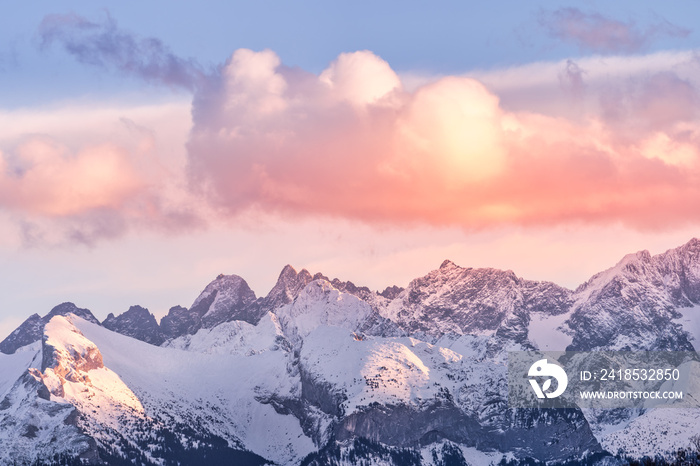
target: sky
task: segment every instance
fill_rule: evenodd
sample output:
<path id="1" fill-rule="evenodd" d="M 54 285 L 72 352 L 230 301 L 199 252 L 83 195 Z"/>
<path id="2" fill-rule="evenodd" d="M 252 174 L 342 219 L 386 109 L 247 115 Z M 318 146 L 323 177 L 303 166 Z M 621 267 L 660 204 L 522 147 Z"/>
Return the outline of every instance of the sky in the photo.
<path id="1" fill-rule="evenodd" d="M 628 254 L 645 249 L 657 254 L 700 235 L 700 34 L 694 28 L 700 5 L 692 2 L 475 2 L 271 2 L 150 2 L 41 1 L 14 5 L 0 20 L 0 333 L 3 337 L 32 313 L 44 314 L 65 300 L 89 309 L 100 319 L 139 303 L 161 318 L 172 305 L 189 306 L 206 284 L 220 273 L 242 275 L 259 297 L 266 295 L 285 264 L 381 290 L 390 285 L 404 286 L 449 259 L 461 266 L 509 269 L 525 279 L 549 280 L 572 289 Z"/>

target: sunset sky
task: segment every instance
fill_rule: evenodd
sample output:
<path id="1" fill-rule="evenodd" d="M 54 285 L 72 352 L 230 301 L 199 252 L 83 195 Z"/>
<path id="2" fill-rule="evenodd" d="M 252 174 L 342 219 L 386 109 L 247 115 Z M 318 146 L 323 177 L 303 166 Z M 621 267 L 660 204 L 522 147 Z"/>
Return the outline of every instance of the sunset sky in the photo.
<path id="1" fill-rule="evenodd" d="M 267 294 L 285 263 L 381 290 L 426 274 L 448 258 L 461 266 L 508 268 L 524 278 L 552 281 L 573 288 L 629 253 L 645 248 L 657 254 L 700 235 L 700 32 L 695 30 L 700 4 L 693 2 L 501 2 L 497 4 L 458 1 L 428 2 L 146 2 L 42 1 L 16 5 L 0 21 L 0 340 L 31 313 L 43 314 L 65 300 L 90 309 L 100 319 L 139 303 L 161 318 L 172 305 L 189 306 L 206 284 L 221 273 L 242 275 L 259 296 Z"/>

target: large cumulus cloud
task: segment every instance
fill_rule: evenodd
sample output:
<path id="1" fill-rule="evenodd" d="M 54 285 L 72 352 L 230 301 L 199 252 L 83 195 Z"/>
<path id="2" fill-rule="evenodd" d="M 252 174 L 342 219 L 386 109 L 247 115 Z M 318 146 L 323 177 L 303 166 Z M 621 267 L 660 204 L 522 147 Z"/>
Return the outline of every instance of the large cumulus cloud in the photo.
<path id="1" fill-rule="evenodd" d="M 525 111 L 506 111 L 496 95 L 475 79 L 453 76 L 434 79 L 410 91 L 404 88 L 399 77 L 383 59 L 368 51 L 342 54 L 319 75 L 284 66 L 272 51 L 236 50 L 215 78 L 194 97 L 194 124 L 188 145 L 191 185 L 230 215 L 252 208 L 289 213 L 330 215 L 382 222 L 422 222 L 478 228 L 501 224 L 551 224 L 571 221 L 622 222 L 641 228 L 658 228 L 699 219 L 698 159 L 697 92 L 693 84 L 670 72 L 641 75 L 616 87 L 608 85 L 599 92 L 597 108 L 578 120 Z M 577 93 L 584 89 L 584 70 L 577 69 Z"/>

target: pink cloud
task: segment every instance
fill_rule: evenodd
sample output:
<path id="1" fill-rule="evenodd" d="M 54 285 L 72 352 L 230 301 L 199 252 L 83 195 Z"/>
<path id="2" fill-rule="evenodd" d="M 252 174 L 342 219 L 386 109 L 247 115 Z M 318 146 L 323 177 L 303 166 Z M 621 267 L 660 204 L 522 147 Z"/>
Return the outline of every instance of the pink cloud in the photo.
<path id="1" fill-rule="evenodd" d="M 145 182 L 128 162 L 127 157 L 119 148 L 107 145 L 88 147 L 76 154 L 68 154 L 67 149 L 49 140 L 37 138 L 25 142 L 17 148 L 17 163 L 22 167 L 19 176 L 11 176 L 7 162 L 0 158 L 0 202 L 7 206 L 46 216 L 66 216 L 93 209 L 116 208 L 124 204 L 126 200 L 142 189 Z"/>
<path id="2" fill-rule="evenodd" d="M 540 114 L 504 111 L 497 96 L 473 78 L 445 77 L 407 92 L 389 66 L 368 51 L 343 55 L 319 76 L 283 66 L 272 52 L 237 51 L 223 68 L 220 80 L 195 97 L 194 124 L 188 144 L 190 179 L 193 187 L 224 211 L 235 214 L 251 208 L 280 212 L 344 217 L 376 222 L 416 222 L 477 228 L 506 224 L 545 225 L 575 221 L 612 223 L 621 222 L 648 230 L 700 220 L 700 199 L 698 153 L 700 134 L 696 125 L 694 86 L 670 74 L 648 76 L 635 84 L 635 92 L 624 94 L 625 107 L 635 114 L 615 120 L 605 113 L 593 114 L 580 122 Z M 633 123 L 624 138 L 617 136 L 618 127 Z M 569 69 L 576 85 L 581 75 L 578 69 Z"/>
<path id="3" fill-rule="evenodd" d="M 0 115 L 5 131 L 0 152 L 0 209 L 19 226 L 21 239 L 25 245 L 36 245 L 74 243 L 93 244 L 103 239 L 120 237 L 132 228 L 155 230 L 167 233 L 192 229 L 202 224 L 201 217 L 192 208 L 193 203 L 183 188 L 178 188 L 182 167 L 172 163 L 173 155 L 164 136 L 123 116 L 130 114 L 142 121 L 164 120 L 157 123 L 161 132 L 165 126 L 184 126 L 173 115 L 178 106 L 166 105 L 162 108 L 155 107 L 110 109 L 65 108 L 57 116 L 54 110 L 18 111 Z M 171 161 L 165 163 L 159 155 L 166 150 Z M 46 134 L 35 133 L 39 126 Z M 183 134 L 178 137 L 185 143 Z M 186 126 L 179 131 L 188 131 Z"/>

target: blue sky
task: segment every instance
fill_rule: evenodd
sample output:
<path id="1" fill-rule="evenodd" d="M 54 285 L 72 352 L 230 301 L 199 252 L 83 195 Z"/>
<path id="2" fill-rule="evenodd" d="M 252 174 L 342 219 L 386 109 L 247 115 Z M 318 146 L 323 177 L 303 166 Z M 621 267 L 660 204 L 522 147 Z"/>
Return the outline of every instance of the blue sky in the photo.
<path id="1" fill-rule="evenodd" d="M 660 34 L 640 49 L 644 52 L 693 47 L 698 44 L 698 34 L 692 31 L 700 6 L 691 2 L 667 2 L 663 5 L 637 2 L 500 2 L 496 4 L 450 1 L 433 4 L 418 1 L 402 2 L 270 2 L 123 2 L 106 3 L 82 1 L 56 2 L 42 1 L 13 6 L 12 13 L 0 18 L 1 96 L 5 105 L 22 106 L 69 98 L 155 92 L 137 80 L 95 69 L 77 62 L 57 47 L 42 47 L 37 29 L 46 15 L 75 13 L 97 23 L 109 16 L 124 30 L 139 36 L 158 38 L 178 56 L 195 59 L 205 66 L 219 66 L 236 48 L 273 49 L 285 64 L 320 73 L 339 53 L 368 49 L 388 61 L 395 70 L 434 74 L 462 73 L 476 69 L 500 68 L 540 61 L 549 61 L 588 55 L 592 51 L 573 41 L 565 41 L 553 36 L 542 24 L 548 14 L 561 8 L 576 8 L 585 13 L 594 13 L 632 25 L 641 33 L 664 21 L 689 30 L 688 37 L 676 37 Z"/>
<path id="2" fill-rule="evenodd" d="M 700 36 L 694 26 L 700 11 L 698 3 L 584 2 L 312 2 L 39 2 L 14 5 L 0 20 L 0 138 L 0 333 L 6 333 L 34 311 L 43 315 L 54 305 L 66 300 L 91 309 L 101 318 L 140 303 L 161 317 L 171 305 L 189 305 L 204 286 L 219 273 L 236 273 L 246 278 L 259 296 L 267 292 L 286 263 L 380 288 L 421 276 L 448 258 L 463 266 L 510 268 L 525 278 L 548 280 L 573 287 L 638 248 L 659 252 L 698 236 L 699 121 Z"/>

